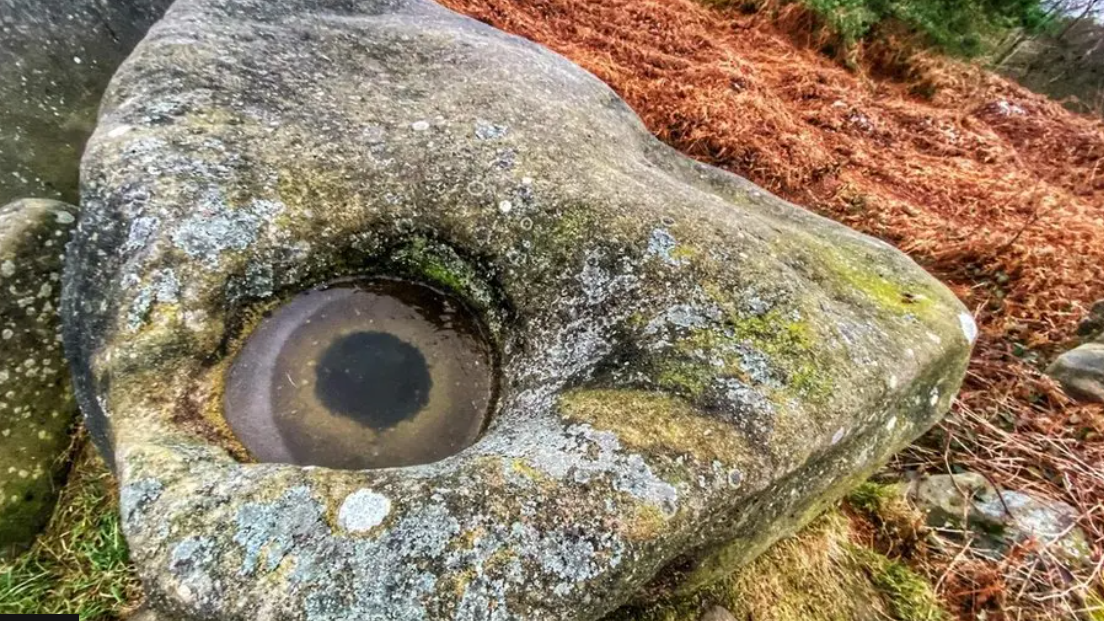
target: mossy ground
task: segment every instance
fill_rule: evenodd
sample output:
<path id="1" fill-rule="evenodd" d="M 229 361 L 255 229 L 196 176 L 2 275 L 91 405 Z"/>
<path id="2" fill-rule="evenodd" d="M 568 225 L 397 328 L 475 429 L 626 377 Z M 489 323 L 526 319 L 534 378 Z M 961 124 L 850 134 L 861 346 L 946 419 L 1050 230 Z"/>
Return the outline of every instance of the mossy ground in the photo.
<path id="1" fill-rule="evenodd" d="M 62 491 L 57 510 L 45 532 L 28 552 L 10 562 L 0 562 L 0 614 L 75 614 L 83 621 L 118 619 L 136 607 L 141 598 L 140 585 L 128 561 L 127 548 L 120 528 L 114 479 L 82 433 L 78 435 L 74 448 L 76 460 L 68 483 Z"/>
<path id="2" fill-rule="evenodd" d="M 852 521 L 842 512 L 834 509 L 816 520 L 799 533 L 777 543 L 755 561 L 718 583 L 681 600 L 664 602 L 644 608 L 625 608 L 611 615 L 607 621 L 697 621 L 706 610 L 718 605 L 730 611 L 736 619 L 753 619 L 757 621 L 853 621 L 893 619 L 899 621 L 941 621 L 950 618 L 940 605 L 929 583 L 904 565 L 854 541 Z"/>

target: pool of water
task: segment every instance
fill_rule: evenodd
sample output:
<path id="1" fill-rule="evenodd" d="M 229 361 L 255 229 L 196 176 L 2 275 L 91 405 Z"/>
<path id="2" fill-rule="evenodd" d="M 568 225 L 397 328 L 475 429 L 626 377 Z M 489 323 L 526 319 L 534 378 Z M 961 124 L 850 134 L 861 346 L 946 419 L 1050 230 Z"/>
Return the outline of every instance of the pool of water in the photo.
<path id="1" fill-rule="evenodd" d="M 480 434 L 493 401 L 495 382 L 494 356 L 482 324 L 463 304 L 438 290 L 419 284 L 387 278 L 341 282 L 296 296 L 265 319 L 248 338 L 230 367 L 224 404 L 226 419 L 237 437 L 257 460 L 346 469 L 363 469 L 414 465 L 438 461 L 472 444 Z"/>

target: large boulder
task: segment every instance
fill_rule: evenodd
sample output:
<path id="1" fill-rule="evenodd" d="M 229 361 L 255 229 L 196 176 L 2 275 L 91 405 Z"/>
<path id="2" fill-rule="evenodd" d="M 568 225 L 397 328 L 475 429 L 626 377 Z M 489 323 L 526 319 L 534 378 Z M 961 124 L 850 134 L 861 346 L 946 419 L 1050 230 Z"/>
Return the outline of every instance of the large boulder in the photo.
<path id="1" fill-rule="evenodd" d="M 82 218 L 68 257 L 62 315 L 79 398 L 98 446 L 112 459 L 120 480 L 123 526 L 152 606 L 172 619 L 595 619 L 639 594 L 692 587 L 753 558 L 773 541 L 793 531 L 940 418 L 959 388 L 975 330 L 970 316 L 950 292 L 894 248 L 783 202 L 742 179 L 685 158 L 655 140 L 616 94 L 585 71 L 544 49 L 421 0 L 181 0 L 154 28 L 114 78 L 82 166 Z M 375 293 L 312 289 L 336 279 L 368 274 L 417 280 L 443 290 L 479 315 L 497 357 L 498 393 L 481 437 L 440 461 L 384 469 L 317 468 L 283 444 L 319 436 L 334 439 L 313 456 L 335 458 L 363 428 L 333 416 L 316 430 L 272 404 L 303 391 L 324 356 L 289 364 L 281 347 L 311 351 L 317 342 L 295 338 L 335 320 L 318 309 Z M 419 353 L 393 338 L 388 350 L 422 372 Z M 379 395 L 341 395 L 341 407 L 372 409 Z M 337 320 L 368 322 L 354 304 Z M 320 383 L 357 379 L 349 366 Z"/>
<path id="2" fill-rule="evenodd" d="M 77 202 L 79 159 L 85 141 L 94 127 L 100 98 L 114 71 L 172 0 L 0 0 L 0 205 L 26 195 Z"/>
<path id="3" fill-rule="evenodd" d="M 76 220 L 74 207 L 49 200 L 25 199 L 0 207 L 0 333 L 0 557 L 26 548 L 49 519 L 57 496 L 56 484 L 65 471 L 65 456 L 69 443 L 68 429 L 77 413 L 62 352 L 60 320 L 58 314 L 64 248 Z"/>

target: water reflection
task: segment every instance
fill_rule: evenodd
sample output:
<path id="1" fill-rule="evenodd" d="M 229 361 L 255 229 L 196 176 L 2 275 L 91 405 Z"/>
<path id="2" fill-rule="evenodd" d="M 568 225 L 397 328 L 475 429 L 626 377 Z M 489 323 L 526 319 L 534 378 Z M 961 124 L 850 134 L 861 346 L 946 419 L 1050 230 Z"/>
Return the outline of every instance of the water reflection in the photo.
<path id="1" fill-rule="evenodd" d="M 277 310 L 252 333 L 230 369 L 225 400 L 225 416 L 240 441 L 260 461 L 356 469 L 411 465 L 438 461 L 472 444 L 481 430 L 493 396 L 494 380 L 493 358 L 482 325 L 461 303 L 429 287 L 404 281 L 375 279 L 337 283 L 327 288 L 301 294 Z"/>

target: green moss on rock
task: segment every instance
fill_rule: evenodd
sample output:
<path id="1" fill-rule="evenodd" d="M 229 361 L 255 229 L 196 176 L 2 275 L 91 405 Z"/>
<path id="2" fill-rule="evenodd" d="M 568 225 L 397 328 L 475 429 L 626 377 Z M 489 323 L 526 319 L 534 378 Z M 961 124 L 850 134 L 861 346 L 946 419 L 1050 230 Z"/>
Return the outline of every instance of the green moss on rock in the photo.
<path id="1" fill-rule="evenodd" d="M 682 400 L 664 394 L 635 390 L 603 389 L 588 389 L 568 392 L 560 398 L 561 413 L 569 421 L 589 424 L 596 429 L 614 432 L 622 444 L 632 450 L 651 454 L 667 453 L 688 455 L 701 462 L 710 463 L 716 460 L 726 464 L 743 462 L 748 456 L 746 441 L 730 424 L 703 415 Z"/>

